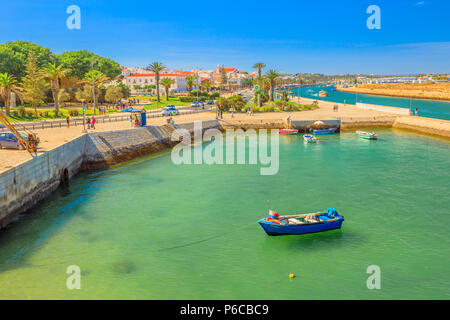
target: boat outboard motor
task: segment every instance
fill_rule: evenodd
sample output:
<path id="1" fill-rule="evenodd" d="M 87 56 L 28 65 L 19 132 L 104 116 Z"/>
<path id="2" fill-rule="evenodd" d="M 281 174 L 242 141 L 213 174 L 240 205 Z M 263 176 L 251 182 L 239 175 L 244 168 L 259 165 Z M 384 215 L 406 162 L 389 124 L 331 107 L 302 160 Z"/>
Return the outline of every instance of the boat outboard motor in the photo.
<path id="1" fill-rule="evenodd" d="M 327 211 L 327 216 L 330 218 L 334 218 L 339 217 L 339 215 L 336 209 L 332 208 L 328 208 Z"/>

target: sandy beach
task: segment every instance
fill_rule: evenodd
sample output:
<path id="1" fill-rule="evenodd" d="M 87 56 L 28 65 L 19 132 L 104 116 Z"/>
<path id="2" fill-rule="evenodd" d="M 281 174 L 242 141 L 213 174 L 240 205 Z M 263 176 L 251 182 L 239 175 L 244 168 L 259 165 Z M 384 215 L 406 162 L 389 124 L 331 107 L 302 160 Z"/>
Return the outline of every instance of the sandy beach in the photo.
<path id="1" fill-rule="evenodd" d="M 342 87 L 337 87 L 337 90 L 346 92 L 366 94 L 388 96 L 408 98 L 422 99 L 439 100 L 450 101 L 450 83 L 419 84 L 400 84 L 372 84 L 360 85 L 357 87 L 350 87 L 346 88 Z"/>

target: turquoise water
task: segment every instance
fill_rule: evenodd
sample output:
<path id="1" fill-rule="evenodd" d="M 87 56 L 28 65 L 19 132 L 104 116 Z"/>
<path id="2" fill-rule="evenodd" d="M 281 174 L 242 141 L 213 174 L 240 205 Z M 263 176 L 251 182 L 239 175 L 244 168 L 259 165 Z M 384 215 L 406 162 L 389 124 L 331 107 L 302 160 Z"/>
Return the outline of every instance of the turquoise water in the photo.
<path id="1" fill-rule="evenodd" d="M 280 167 L 277 175 L 261 177 L 258 165 L 173 165 L 169 153 L 136 161 L 109 170 L 81 174 L 66 188 L 62 188 L 0 234 L 0 299 L 113 299 L 345 299 L 450 299 L 449 225 L 450 149 L 447 141 L 396 130 L 377 130 L 380 137 L 378 141 L 361 140 L 352 132 L 325 137 L 316 145 L 305 145 L 301 137 L 291 136 L 280 137 Z M 321 233 L 299 236 L 268 237 L 255 221 L 267 214 L 267 199 L 280 214 L 312 212 L 334 206 L 346 219 L 342 229 Z M 77 264 L 81 270 L 81 290 L 66 289 L 66 267 Z M 381 290 L 367 290 L 368 265 L 378 265 L 381 269 Z M 289 273 L 294 273 L 297 277 L 290 280 Z"/>
<path id="2" fill-rule="evenodd" d="M 425 100 L 401 98 L 383 96 L 351 93 L 347 92 L 333 91 L 334 87 L 320 86 L 315 86 L 311 87 L 306 87 L 300 88 L 300 96 L 308 98 L 327 101 L 350 104 L 355 104 L 357 99 L 359 103 L 364 103 L 396 107 L 405 108 L 414 110 L 418 108 L 420 116 L 427 117 L 450 120 L 450 102 L 430 100 Z M 322 97 L 314 96 L 321 90 L 328 92 L 328 97 Z M 291 90 L 297 97 L 299 93 L 299 88 Z M 311 88 L 312 92 L 308 92 Z"/>

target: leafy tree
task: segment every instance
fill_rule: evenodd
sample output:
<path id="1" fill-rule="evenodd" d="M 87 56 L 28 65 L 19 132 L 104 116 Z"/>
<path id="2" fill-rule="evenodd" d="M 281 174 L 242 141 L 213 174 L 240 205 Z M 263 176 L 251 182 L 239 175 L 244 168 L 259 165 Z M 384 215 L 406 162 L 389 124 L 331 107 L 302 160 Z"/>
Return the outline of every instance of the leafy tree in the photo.
<path id="1" fill-rule="evenodd" d="M 109 87 L 106 89 L 105 100 L 111 103 L 115 103 L 119 101 L 120 99 L 124 98 L 123 92 L 121 87 Z"/>
<path id="2" fill-rule="evenodd" d="M 52 95 L 55 106 L 55 115 L 59 115 L 59 107 L 58 94 L 61 87 L 61 83 L 62 79 L 66 77 L 66 72 L 68 72 L 68 70 L 63 68 L 62 65 L 57 66 L 55 63 L 49 63 L 45 69 L 45 76 L 49 79 L 50 83 L 50 87 L 52 92 Z"/>
<path id="3" fill-rule="evenodd" d="M 166 95 L 166 99 L 168 102 L 169 98 L 169 90 L 171 86 L 171 85 L 175 83 L 175 80 L 166 77 L 161 79 L 161 84 L 165 89 Z"/>
<path id="4" fill-rule="evenodd" d="M 154 62 L 147 67 L 147 70 L 151 71 L 155 73 L 156 86 L 157 94 L 157 101 L 159 104 L 160 100 L 160 89 L 159 85 L 160 79 L 160 74 L 165 68 L 165 66 L 160 62 Z"/>
<path id="5" fill-rule="evenodd" d="M 25 101 L 31 104 L 34 109 L 35 113 L 37 112 L 36 106 L 39 104 L 43 104 L 46 97 L 47 82 L 46 82 L 43 71 L 40 69 L 38 67 L 34 51 L 30 51 L 28 58 L 28 61 L 26 67 L 26 75 L 23 79 L 22 85 L 24 89 L 23 97 Z"/>
<path id="6" fill-rule="evenodd" d="M 67 74 L 68 77 L 72 76 L 82 80 L 87 72 L 88 73 L 91 69 L 91 61 L 96 60 L 95 69 L 101 72 L 111 79 L 115 78 L 121 74 L 121 68 L 118 63 L 107 58 L 102 57 L 95 54 L 86 50 L 75 51 L 65 52 L 57 56 L 61 65 L 65 68 L 70 70 Z"/>
<path id="7" fill-rule="evenodd" d="M 63 104 L 71 99 L 71 95 L 69 91 L 66 89 L 64 88 L 60 90 L 58 94 L 58 101 Z"/>
<path id="8" fill-rule="evenodd" d="M 56 58 L 54 54 L 48 49 L 28 41 L 16 41 L 12 42 L 8 42 L 4 44 L 0 44 L 0 73 L 7 73 L 14 76 L 19 82 L 26 74 L 26 66 L 30 52 L 34 53 L 38 68 L 43 68 L 51 62 L 54 62 Z"/>
<path id="9" fill-rule="evenodd" d="M 21 89 L 18 85 L 17 87 L 17 81 L 15 77 L 14 76 L 7 73 L 0 73 L 0 96 L 4 102 L 6 109 L 6 113 L 9 117 L 10 113 L 10 105 L 11 93 L 15 93 L 17 97 L 22 100 L 22 94 L 21 96 L 22 87 Z"/>
<path id="10" fill-rule="evenodd" d="M 86 85 L 83 89 L 79 89 L 76 93 L 75 95 L 76 99 L 82 103 L 82 105 L 92 100 L 92 89 L 90 86 Z"/>
<path id="11" fill-rule="evenodd" d="M 221 68 L 221 85 L 225 86 L 228 82 L 228 80 L 226 72 L 224 68 Z"/>
<path id="12" fill-rule="evenodd" d="M 278 72 L 272 69 L 266 73 L 265 77 L 269 80 L 270 84 L 270 101 L 274 101 L 274 93 L 275 85 L 276 81 L 279 77 L 280 76 Z"/>
<path id="13" fill-rule="evenodd" d="M 129 87 L 125 84 L 123 82 L 119 82 L 116 86 L 116 87 L 120 87 L 122 90 L 124 100 L 125 99 L 129 98 L 131 94 L 131 91 Z"/>
<path id="14" fill-rule="evenodd" d="M 253 86 L 253 79 L 251 78 L 247 78 L 245 79 L 241 79 L 241 85 L 250 87 Z"/>
<path id="15" fill-rule="evenodd" d="M 156 86 L 152 84 L 151 85 L 147 85 L 142 88 L 145 90 L 148 94 L 149 92 L 150 91 L 156 88 Z"/>

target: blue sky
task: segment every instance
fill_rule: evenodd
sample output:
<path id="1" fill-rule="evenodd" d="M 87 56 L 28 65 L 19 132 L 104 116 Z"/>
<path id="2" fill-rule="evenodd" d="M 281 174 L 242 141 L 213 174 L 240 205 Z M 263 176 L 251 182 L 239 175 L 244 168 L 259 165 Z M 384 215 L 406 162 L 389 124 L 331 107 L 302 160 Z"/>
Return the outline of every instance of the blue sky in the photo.
<path id="1" fill-rule="evenodd" d="M 0 43 L 17 40 L 28 40 L 49 48 L 56 53 L 71 50 L 85 49 L 110 58 L 126 66 L 145 66 L 154 61 L 161 61 L 170 68 L 190 69 L 194 68 L 211 69 L 218 64 L 250 71 L 253 63 L 261 61 L 269 67 L 287 73 L 304 72 L 318 72 L 328 74 L 352 73 L 397 74 L 420 73 L 450 73 L 450 0 L 380 0 L 264 1 L 231 0 L 227 1 L 177 1 L 137 1 L 59 0 L 55 1 L 25 0 L 0 0 Z M 66 26 L 66 8 L 73 4 L 81 7 L 81 30 L 69 30 Z M 381 30 L 370 30 L 366 27 L 367 7 L 374 4 L 381 8 Z"/>

